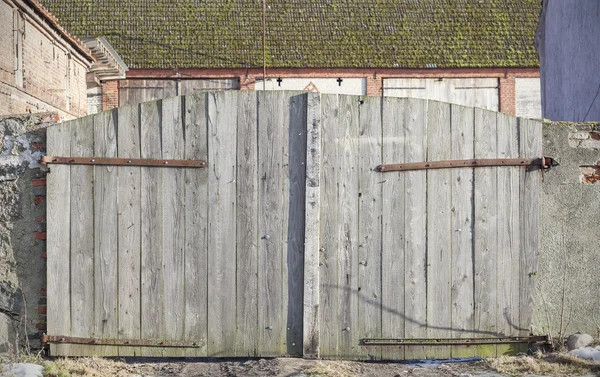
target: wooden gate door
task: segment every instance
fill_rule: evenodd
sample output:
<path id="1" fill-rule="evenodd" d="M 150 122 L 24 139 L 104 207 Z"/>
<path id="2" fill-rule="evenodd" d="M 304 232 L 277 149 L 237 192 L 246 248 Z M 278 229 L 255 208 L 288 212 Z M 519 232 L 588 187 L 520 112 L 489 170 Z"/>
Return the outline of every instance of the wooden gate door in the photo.
<path id="1" fill-rule="evenodd" d="M 472 167 L 402 171 L 376 170 L 377 165 L 446 160 L 532 158 L 541 158 L 541 123 L 494 112 L 427 100 L 321 95 L 320 125 L 315 121 L 308 146 L 318 151 L 308 155 L 307 211 L 312 211 L 319 223 L 307 225 L 307 242 L 316 252 L 306 255 L 305 352 L 328 358 L 374 359 L 413 359 L 495 355 L 515 350 L 516 344 L 458 345 L 469 338 L 497 338 L 529 335 L 532 316 L 536 260 L 540 235 L 539 204 L 541 177 L 541 166 L 512 166 Z"/>
<path id="2" fill-rule="evenodd" d="M 302 355 L 302 302 L 306 128 L 306 95 L 280 92 L 216 92 L 196 94 L 133 105 L 72 121 L 48 129 L 48 155 L 67 159 L 49 157 L 48 194 L 48 337 L 52 355 L 151 356 L 263 356 Z M 172 167 L 181 161 L 196 160 L 197 167 Z"/>

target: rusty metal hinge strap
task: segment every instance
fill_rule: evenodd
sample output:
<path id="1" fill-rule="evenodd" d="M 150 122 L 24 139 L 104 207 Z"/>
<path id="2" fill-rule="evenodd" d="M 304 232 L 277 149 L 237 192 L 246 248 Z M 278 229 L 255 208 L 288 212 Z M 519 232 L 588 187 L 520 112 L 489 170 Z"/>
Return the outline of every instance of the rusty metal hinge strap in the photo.
<path id="1" fill-rule="evenodd" d="M 131 166 L 154 167 L 174 167 L 197 168 L 204 168 L 207 166 L 207 162 L 203 160 L 180 160 L 158 159 L 138 159 L 116 158 L 92 157 L 69 157 L 43 156 L 41 162 L 43 164 L 56 164 L 79 165 L 94 165 L 117 166 Z"/>
<path id="2" fill-rule="evenodd" d="M 43 334 L 41 338 L 42 343 L 72 344 L 93 345 L 120 346 L 132 346 L 155 347 L 167 347 L 190 348 L 197 348 L 202 346 L 205 342 L 195 341 L 179 341 L 157 340 L 131 339 L 101 339 L 53 335 L 49 335 Z"/>
<path id="3" fill-rule="evenodd" d="M 554 159 L 547 157 L 541 158 L 517 158 L 495 159 L 475 159 L 457 160 L 439 161 L 423 162 L 392 164 L 383 164 L 378 166 L 375 170 L 382 172 L 405 171 L 433 169 L 456 168 L 493 167 L 504 166 L 538 166 L 542 169 L 547 169 L 559 165 Z"/>
<path id="4" fill-rule="evenodd" d="M 471 345 L 494 344 L 527 343 L 545 343 L 549 342 L 549 336 L 523 336 L 521 337 L 509 337 L 487 338 L 456 338 L 434 339 L 360 339 L 360 345 L 369 346 L 430 346 L 453 345 Z"/>

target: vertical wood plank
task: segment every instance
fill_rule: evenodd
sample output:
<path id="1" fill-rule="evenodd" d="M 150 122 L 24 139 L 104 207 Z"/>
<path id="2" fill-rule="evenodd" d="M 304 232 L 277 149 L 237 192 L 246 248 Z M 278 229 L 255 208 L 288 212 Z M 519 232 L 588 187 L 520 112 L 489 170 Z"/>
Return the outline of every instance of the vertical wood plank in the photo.
<path id="1" fill-rule="evenodd" d="M 363 269 L 377 266 L 359 265 L 358 254 L 358 230 L 359 222 L 358 211 L 359 163 L 360 165 L 358 140 L 359 132 L 359 102 L 356 97 L 341 95 L 338 99 L 339 103 L 338 122 L 335 130 L 337 138 L 336 142 L 340 144 L 340 157 L 337 163 L 342 179 L 339 185 L 339 219 L 337 232 L 339 240 L 339 246 L 337 258 L 338 268 L 337 290 L 338 296 L 338 316 L 340 321 L 338 358 L 352 359 L 361 352 L 358 345 L 360 333 L 358 313 L 358 282 L 359 266 Z M 377 284 L 370 281 L 373 291 L 377 292 Z M 376 265 L 378 257 L 373 257 Z M 365 289 L 369 289 L 368 284 Z"/>
<path id="2" fill-rule="evenodd" d="M 497 243 L 497 172 L 498 168 L 494 167 L 475 169 L 474 197 L 475 207 L 474 242 L 475 277 L 474 286 L 475 313 L 474 318 L 475 327 L 479 332 L 480 336 L 497 336 L 496 321 L 496 265 L 495 250 Z M 497 158 L 497 124 L 496 113 L 481 109 L 475 109 L 475 142 L 474 146 L 475 158 Z M 478 356 L 496 356 L 496 346 L 486 346 L 478 348 Z"/>
<path id="3" fill-rule="evenodd" d="M 71 221 L 70 225 L 71 239 L 71 301 L 72 315 L 71 329 L 73 336 L 88 337 L 95 337 L 100 336 L 95 328 L 94 295 L 94 239 L 91 235 L 94 229 L 94 166 L 71 166 L 71 198 Z M 94 156 L 94 117 L 90 116 L 70 122 L 71 140 L 70 156 L 77 157 L 87 157 Z M 91 350 L 85 347 L 72 345 L 71 350 L 82 355 L 92 355 Z"/>
<path id="4" fill-rule="evenodd" d="M 321 96 L 313 93 L 307 93 L 307 117 L 306 126 L 307 130 L 306 171 L 305 228 L 304 263 L 304 297 L 303 326 L 303 358 L 318 358 L 320 354 L 320 293 L 319 252 L 321 239 L 320 235 L 321 213 L 320 215 L 321 197 L 320 189 L 321 183 L 320 175 L 322 154 L 321 147 Z"/>
<path id="5" fill-rule="evenodd" d="M 287 346 L 286 354 L 292 356 L 302 356 L 303 316 L 304 258 L 306 174 L 307 132 L 307 98 L 306 94 L 296 94 L 292 92 L 288 94 L 286 104 L 289 111 L 284 111 L 286 119 L 285 124 L 289 124 L 288 129 L 283 131 L 287 136 L 284 146 L 283 164 L 287 166 L 287 185 L 284 185 L 284 205 L 287 210 L 287 222 L 284 218 L 283 225 L 288 234 L 284 233 L 284 240 L 287 244 L 287 250 L 284 250 L 284 268 L 285 273 L 282 280 L 285 299 L 283 303 L 287 326 L 285 342 Z"/>
<path id="6" fill-rule="evenodd" d="M 258 171 L 257 92 L 253 91 L 239 92 L 237 115 L 238 138 L 237 149 L 237 178 L 241 184 L 237 185 L 237 284 L 236 288 L 237 302 L 237 316 L 238 334 L 236 338 L 235 353 L 239 356 L 247 356 L 254 357 L 258 356 L 258 296 L 258 244 L 260 240 L 258 225 Z"/>
<path id="7" fill-rule="evenodd" d="M 163 209 L 163 252 L 164 292 L 165 340 L 184 340 L 185 298 L 185 269 L 184 265 L 185 261 L 184 251 L 185 245 L 185 213 L 184 208 L 185 202 L 184 179 L 185 169 L 175 168 L 166 168 L 163 173 L 163 197 L 162 201 Z M 162 100 L 162 155 L 164 159 L 183 159 L 185 150 L 182 111 L 182 97 L 172 97 Z M 179 357 L 185 356 L 185 350 L 172 348 L 164 351 L 164 356 Z"/>
<path id="8" fill-rule="evenodd" d="M 404 304 L 405 264 L 405 194 L 405 173 L 386 173 L 377 178 L 381 184 L 383 192 L 381 202 L 385 198 L 386 202 L 382 209 L 382 245 L 381 256 L 382 322 L 381 327 L 382 333 L 381 338 L 404 338 L 405 309 Z M 385 97 L 383 101 L 383 156 L 381 163 L 405 162 L 405 131 L 412 120 L 408 100 Z M 393 348 L 385 347 L 382 351 L 382 360 L 401 360 L 405 358 L 404 347 Z M 373 187 L 377 183 L 372 181 Z"/>
<path id="9" fill-rule="evenodd" d="M 498 196 L 498 234 L 496 255 L 497 261 L 497 331 L 504 336 L 519 336 L 519 298 L 520 254 L 520 192 L 519 187 L 520 173 L 523 168 L 517 167 L 498 168 L 497 178 Z M 517 119 L 506 114 L 497 113 L 497 152 L 498 158 L 519 158 L 519 135 L 517 123 Z M 497 354 L 515 354 L 518 350 L 518 345 L 497 345 Z"/>
<path id="10" fill-rule="evenodd" d="M 358 149 L 354 153 L 358 153 L 358 191 L 353 199 L 358 202 L 358 244 L 353 248 L 357 252 L 358 268 L 357 294 L 358 298 L 358 332 L 353 339 L 354 346 L 359 343 L 360 338 L 382 338 L 382 287 L 382 213 L 384 176 L 375 169 L 382 161 L 382 97 L 362 97 L 362 103 L 359 107 Z M 378 360 L 382 357 L 379 349 L 368 349 L 359 357 L 371 360 Z M 352 101 L 357 102 L 357 98 L 348 96 Z M 399 285 L 393 288 L 398 292 Z"/>
<path id="11" fill-rule="evenodd" d="M 128 339 L 141 339 L 141 325 L 140 321 L 141 311 L 140 267 L 141 249 L 141 198 L 140 194 L 141 182 L 141 172 L 140 167 L 121 166 L 119 170 L 117 182 L 118 262 L 119 288 L 118 297 L 118 318 L 119 322 L 118 333 L 119 338 Z M 140 158 L 139 104 L 118 108 L 118 115 L 117 154 L 119 158 Z M 119 347 L 119 356 L 140 356 L 140 347 Z"/>
<path id="12" fill-rule="evenodd" d="M 163 305 L 164 299 L 163 272 L 163 205 L 157 205 L 163 201 L 163 169 L 141 167 L 141 174 L 141 305 L 143 309 L 141 313 L 141 333 L 143 339 L 162 339 L 165 333 Z M 161 128 L 161 101 L 142 103 L 140 106 L 141 158 L 162 158 Z M 144 356 L 163 356 L 162 350 L 157 348 L 142 348 L 141 351 Z"/>
<path id="13" fill-rule="evenodd" d="M 540 249 L 540 201 L 541 179 L 542 175 L 540 170 L 525 170 L 521 169 L 521 188 L 520 192 L 521 214 L 521 245 L 520 266 L 519 329 L 520 335 L 529 335 L 531 331 L 535 294 L 535 284 L 538 265 L 537 256 Z M 519 118 L 520 140 L 520 157 L 527 158 L 542 157 L 542 124 L 536 121 Z"/>
<path id="14" fill-rule="evenodd" d="M 109 338 L 114 339 L 118 337 L 118 321 L 117 312 L 118 288 L 117 221 L 117 166 L 94 166 L 94 263 L 95 301 L 95 335 L 99 338 Z M 117 157 L 117 110 L 97 114 L 94 118 L 94 155 L 100 157 Z M 96 347 L 99 354 L 110 356 L 118 355 L 118 347 L 112 346 Z"/>
<path id="15" fill-rule="evenodd" d="M 259 356 L 279 356 L 284 349 L 286 325 L 285 316 L 282 315 L 283 303 L 283 261 L 282 250 L 284 250 L 283 231 L 283 195 L 284 180 L 282 175 L 283 171 L 283 152 L 282 143 L 284 139 L 283 98 L 284 92 L 258 92 L 258 135 L 259 149 L 258 153 L 259 173 L 259 228 L 260 236 L 258 254 L 259 309 L 258 314 L 259 336 Z"/>
<path id="16" fill-rule="evenodd" d="M 427 176 L 425 171 L 413 171 L 405 173 L 405 273 L 404 293 L 405 301 L 405 320 L 404 329 L 406 338 L 427 338 L 427 302 L 426 298 L 427 292 L 426 274 L 427 220 Z M 405 125 L 405 162 L 423 162 L 427 157 L 427 123 L 428 101 L 419 99 L 406 99 L 407 109 L 411 121 Z M 425 347 L 410 347 L 405 350 L 405 359 L 425 359 L 427 355 Z"/>
<path id="17" fill-rule="evenodd" d="M 474 168 L 451 169 L 451 192 L 452 203 L 451 207 L 452 227 L 451 239 L 452 245 L 452 295 L 452 338 L 469 338 L 475 336 L 474 330 L 473 271 L 473 181 Z M 451 109 L 451 143 L 453 160 L 470 159 L 474 158 L 474 109 L 452 104 Z M 476 356 L 476 347 L 451 346 L 452 358 Z"/>
<path id="18" fill-rule="evenodd" d="M 321 242 L 320 253 L 320 316 L 319 320 L 320 326 L 320 356 L 324 358 L 335 358 L 338 354 L 338 336 L 343 327 L 339 320 L 337 287 L 338 275 L 337 253 L 340 246 L 338 235 L 339 211 L 340 205 L 338 201 L 338 189 L 341 178 L 340 170 L 338 166 L 340 147 L 336 133 L 338 127 L 337 116 L 339 109 L 338 95 L 322 95 L 321 99 L 322 107 L 322 137 L 321 141 L 322 161 L 320 179 L 321 186 L 320 233 Z"/>
<path id="19" fill-rule="evenodd" d="M 71 325 L 70 248 L 70 224 L 71 202 L 70 165 L 53 165 L 47 177 L 47 270 L 52 272 L 48 274 L 47 297 L 48 301 L 47 324 L 49 334 L 66 335 L 72 335 Z M 69 155 L 71 143 L 70 122 L 47 128 L 47 154 L 56 156 Z M 63 356 L 69 355 L 71 351 L 70 345 L 50 344 L 50 351 L 52 355 Z"/>
<path id="20" fill-rule="evenodd" d="M 209 189 L 208 267 L 208 356 L 232 356 L 235 342 L 236 326 L 236 287 L 235 283 L 236 271 L 235 265 L 236 257 L 236 169 L 237 133 L 232 134 L 230 126 L 237 123 L 237 92 L 210 92 L 208 96 L 208 133 Z"/>
<path id="21" fill-rule="evenodd" d="M 208 283 L 208 247 L 207 238 L 208 216 L 208 177 L 211 161 L 206 169 L 185 169 L 185 313 L 185 339 L 196 341 L 200 344 L 199 349 L 188 349 L 185 356 L 207 356 L 207 328 L 208 299 L 207 295 Z M 185 159 L 202 159 L 207 160 L 208 156 L 207 142 L 206 93 L 185 96 Z"/>
<path id="22" fill-rule="evenodd" d="M 452 186 L 451 182 L 452 174 L 449 169 L 427 170 L 427 314 L 428 338 L 450 338 L 451 332 L 452 318 L 451 298 L 452 226 L 451 206 L 452 200 Z M 450 160 L 452 154 L 450 118 L 450 104 L 430 100 L 428 109 L 427 128 L 428 147 L 427 152 L 427 161 Z M 450 357 L 450 346 L 445 346 L 431 347 L 429 358 L 444 359 Z"/>

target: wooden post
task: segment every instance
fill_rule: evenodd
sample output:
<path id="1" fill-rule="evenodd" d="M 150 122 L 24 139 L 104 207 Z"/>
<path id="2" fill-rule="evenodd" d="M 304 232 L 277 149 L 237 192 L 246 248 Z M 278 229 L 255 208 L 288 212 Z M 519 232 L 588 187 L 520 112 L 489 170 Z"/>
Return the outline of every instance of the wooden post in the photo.
<path id="1" fill-rule="evenodd" d="M 305 241 L 304 260 L 304 301 L 303 324 L 303 358 L 319 358 L 319 303 L 320 299 L 319 292 L 319 256 L 320 240 L 319 236 L 320 230 L 319 218 L 320 208 L 320 167 L 321 145 L 321 113 L 320 94 L 308 93 L 307 106 L 307 150 L 306 173 Z"/>

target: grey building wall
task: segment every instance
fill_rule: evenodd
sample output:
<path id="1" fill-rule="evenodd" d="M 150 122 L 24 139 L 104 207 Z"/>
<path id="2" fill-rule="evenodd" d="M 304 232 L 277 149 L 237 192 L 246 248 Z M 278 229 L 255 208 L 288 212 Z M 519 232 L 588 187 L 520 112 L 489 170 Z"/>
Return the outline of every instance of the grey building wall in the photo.
<path id="1" fill-rule="evenodd" d="M 550 333 L 555 336 L 559 333 L 562 312 L 563 329 L 568 323 L 567 334 L 579 331 L 586 332 L 595 337 L 600 336 L 596 321 L 600 324 L 600 243 L 597 238 L 600 227 L 600 167 L 596 165 L 600 158 L 600 133 L 596 124 L 549 123 L 544 125 L 543 154 L 556 159 L 561 165 L 544 172 L 541 213 L 542 225 L 542 246 L 540 251 L 537 275 L 537 286 L 534 319 L 534 333 L 541 334 Z M 563 286 L 565 295 L 563 301 Z"/>
<path id="2" fill-rule="evenodd" d="M 545 0 L 536 40 L 541 65 L 542 113 L 543 117 L 551 120 L 579 122 L 590 121 L 600 121 L 600 0 Z"/>

